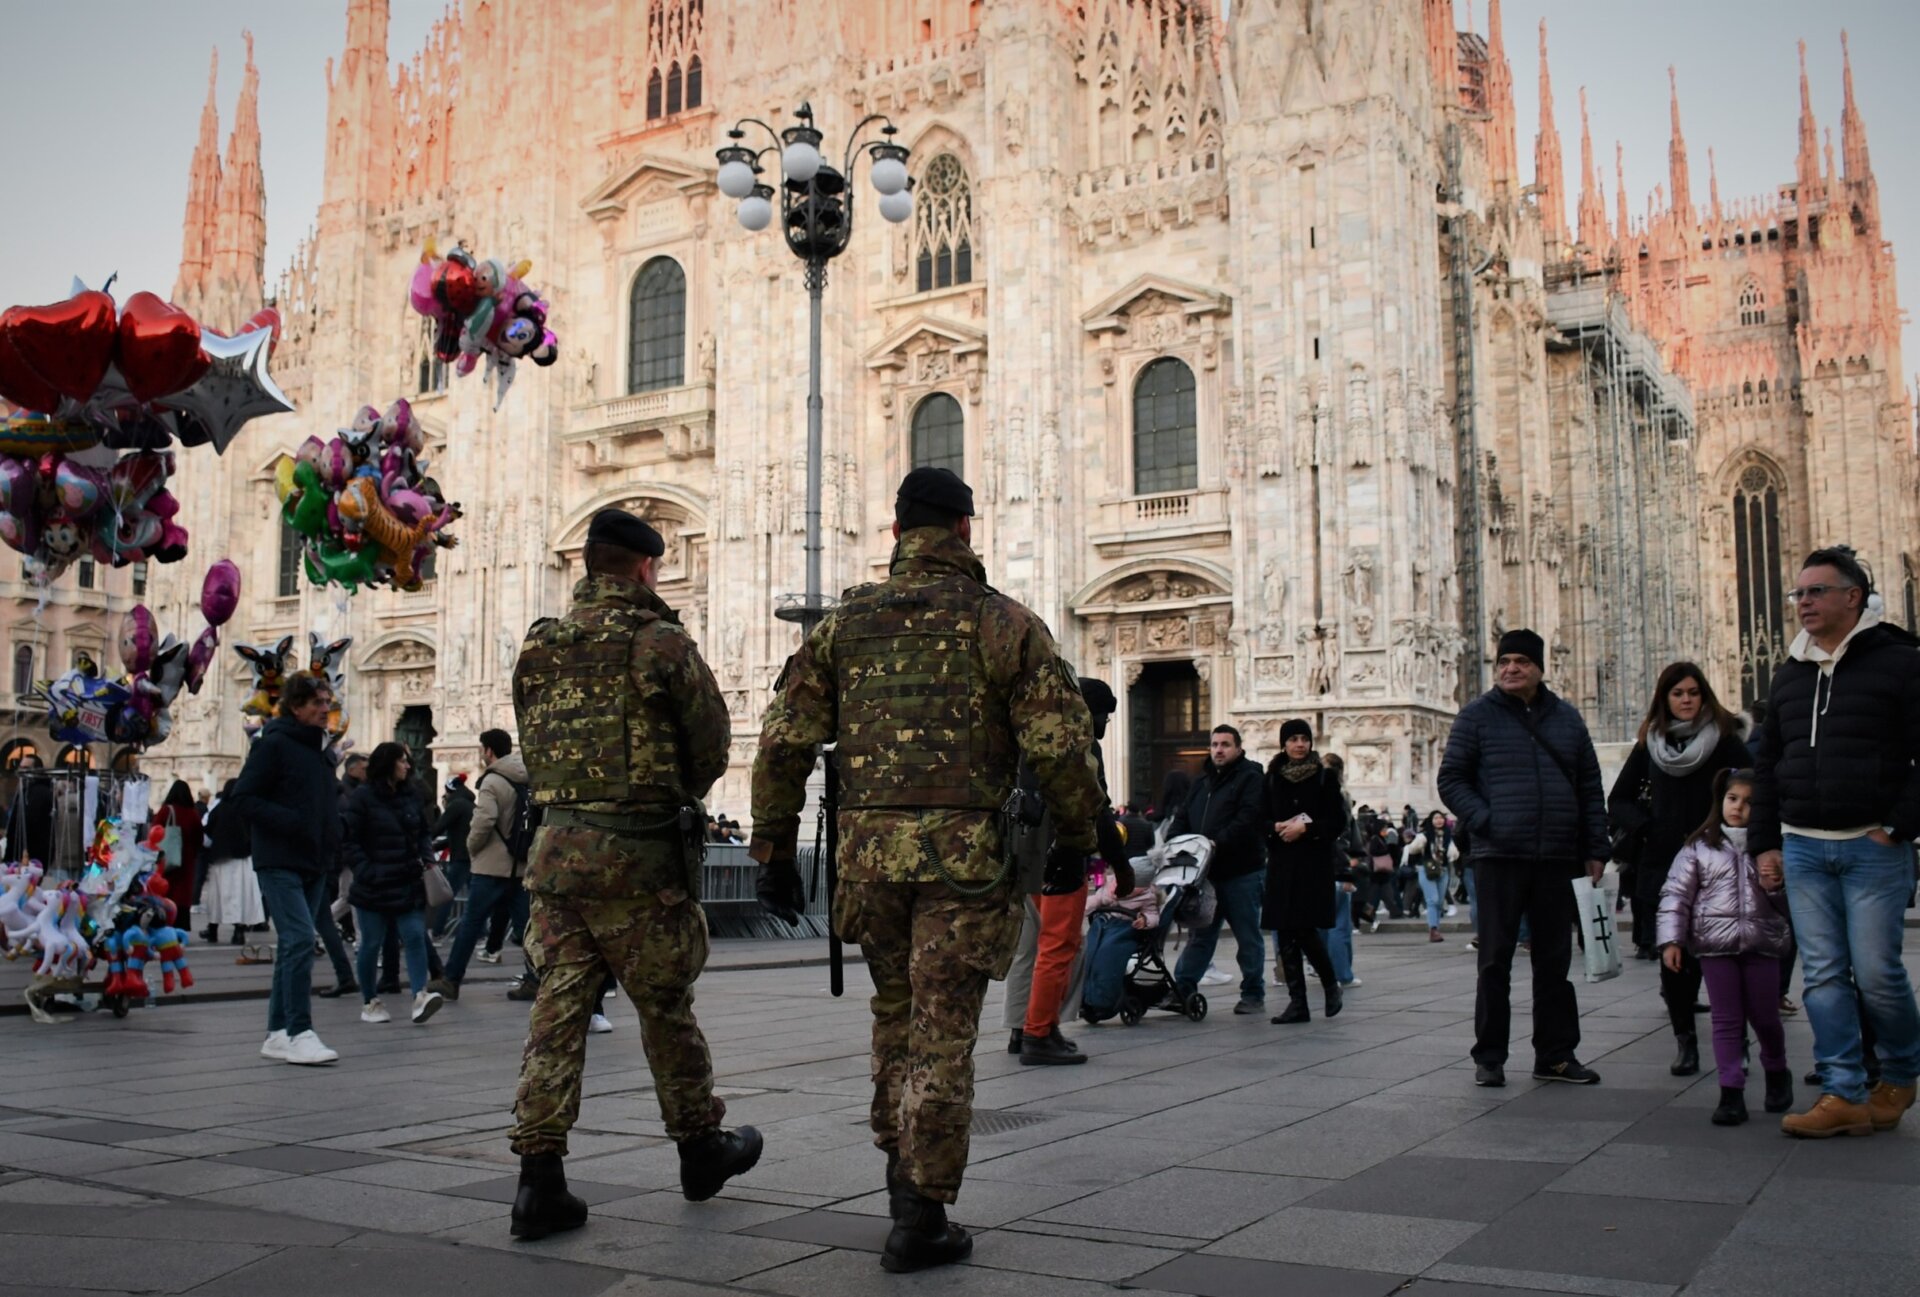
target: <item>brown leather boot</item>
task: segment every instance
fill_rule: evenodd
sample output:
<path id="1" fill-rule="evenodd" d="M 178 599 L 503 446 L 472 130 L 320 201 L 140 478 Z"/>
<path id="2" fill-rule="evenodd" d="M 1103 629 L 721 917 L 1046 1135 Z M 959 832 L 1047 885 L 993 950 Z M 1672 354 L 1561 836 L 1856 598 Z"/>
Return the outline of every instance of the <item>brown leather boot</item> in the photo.
<path id="1" fill-rule="evenodd" d="M 1807 1112 L 1786 1115 L 1780 1124 L 1784 1133 L 1799 1138 L 1828 1138 L 1838 1135 L 1863 1136 L 1872 1134 L 1875 1129 L 1869 1105 L 1851 1103 L 1834 1094 L 1823 1094 Z"/>
<path id="2" fill-rule="evenodd" d="M 1874 1130 L 1882 1132 L 1891 1131 L 1897 1128 L 1905 1111 L 1915 1104 L 1916 1090 L 1915 1085 L 1897 1086 L 1882 1080 L 1871 1093 L 1867 1105 Z"/>

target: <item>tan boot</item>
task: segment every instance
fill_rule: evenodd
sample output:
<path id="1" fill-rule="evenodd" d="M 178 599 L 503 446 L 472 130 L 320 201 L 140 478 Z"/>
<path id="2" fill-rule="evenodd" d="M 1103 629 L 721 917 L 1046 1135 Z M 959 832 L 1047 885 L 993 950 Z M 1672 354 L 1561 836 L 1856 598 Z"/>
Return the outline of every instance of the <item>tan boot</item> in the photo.
<path id="1" fill-rule="evenodd" d="M 1867 1105 L 1874 1130 L 1883 1132 L 1894 1130 L 1899 1124 L 1903 1113 L 1915 1103 L 1916 1089 L 1915 1085 L 1898 1086 L 1882 1081 L 1871 1092 Z"/>
<path id="2" fill-rule="evenodd" d="M 1868 1105 L 1851 1103 L 1836 1095 L 1824 1093 L 1807 1112 L 1786 1115 L 1781 1122 L 1783 1133 L 1800 1138 L 1828 1138 L 1838 1135 L 1862 1136 L 1872 1134 L 1875 1128 L 1871 1110 Z"/>

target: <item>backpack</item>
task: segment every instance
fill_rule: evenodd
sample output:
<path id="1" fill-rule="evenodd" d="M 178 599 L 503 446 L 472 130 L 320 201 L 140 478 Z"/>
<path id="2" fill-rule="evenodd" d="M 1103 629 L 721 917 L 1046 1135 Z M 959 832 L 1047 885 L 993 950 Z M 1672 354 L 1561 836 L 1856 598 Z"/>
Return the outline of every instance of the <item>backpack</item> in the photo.
<path id="1" fill-rule="evenodd" d="M 514 790 L 514 802 L 509 824 L 504 830 L 500 822 L 496 820 L 495 833 L 506 846 L 514 863 L 523 864 L 528 860 L 536 833 L 543 821 L 543 808 L 533 803 L 530 785 L 517 783 L 503 775 L 497 775 Z"/>

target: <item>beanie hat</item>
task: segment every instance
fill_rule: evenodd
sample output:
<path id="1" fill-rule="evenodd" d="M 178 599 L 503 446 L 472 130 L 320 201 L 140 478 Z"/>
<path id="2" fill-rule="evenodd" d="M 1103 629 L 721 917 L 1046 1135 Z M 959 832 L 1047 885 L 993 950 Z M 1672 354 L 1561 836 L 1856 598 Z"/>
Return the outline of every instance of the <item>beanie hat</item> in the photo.
<path id="1" fill-rule="evenodd" d="M 1531 660 L 1544 671 L 1545 667 L 1545 646 L 1542 637 L 1531 629 L 1518 628 L 1507 632 L 1500 638 L 1496 658 L 1512 654 L 1519 654 Z"/>
<path id="2" fill-rule="evenodd" d="M 1311 726 L 1306 720 L 1299 718 L 1293 718 L 1286 721 L 1282 726 L 1280 732 L 1280 740 L 1283 744 L 1295 736 L 1305 737 L 1311 741 L 1313 734 Z"/>

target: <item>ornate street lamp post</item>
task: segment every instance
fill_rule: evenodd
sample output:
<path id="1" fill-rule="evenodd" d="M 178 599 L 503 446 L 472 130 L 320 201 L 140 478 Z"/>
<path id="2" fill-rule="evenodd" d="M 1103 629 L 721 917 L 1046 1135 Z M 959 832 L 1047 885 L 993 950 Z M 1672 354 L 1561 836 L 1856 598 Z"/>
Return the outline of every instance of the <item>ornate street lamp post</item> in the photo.
<path id="1" fill-rule="evenodd" d="M 910 151 L 893 141 L 898 129 L 884 114 L 868 114 L 852 130 L 839 171 L 826 164 L 821 152 L 822 134 L 815 126 L 809 102 L 797 109 L 797 124 L 779 132 L 757 118 L 740 119 L 728 133 L 732 143 L 718 150 L 718 188 L 738 202 L 737 217 L 743 227 L 756 233 L 772 223 L 774 188 L 760 181 L 762 157 L 771 152 L 778 154 L 782 178 L 779 193 L 782 231 L 789 249 L 803 261 L 810 306 L 805 565 L 805 593 L 781 597 L 774 615 L 799 624 L 804 635 L 810 633 L 828 611 L 822 587 L 822 510 L 823 404 L 821 390 L 823 297 L 828 263 L 847 248 L 855 219 L 847 188 L 860 150 L 866 150 L 882 217 L 895 225 L 909 218 L 913 211 L 912 184 L 906 165 Z M 836 777 L 832 760 L 826 761 L 816 841 L 815 869 L 824 862 L 830 896 L 837 883 Z M 844 990 L 841 941 L 829 928 L 830 992 L 838 997 Z M 750 124 L 765 132 L 774 143 L 757 151 L 741 143 Z M 882 139 L 860 144 L 861 131 L 880 121 Z"/>
<path id="2" fill-rule="evenodd" d="M 827 611 L 822 589 L 821 482 L 823 451 L 821 369 L 823 296 L 829 262 L 848 247 L 855 215 L 847 192 L 854 164 L 862 148 L 871 157 L 870 179 L 880 195 L 879 212 L 889 223 L 903 222 L 913 214 L 912 183 L 906 168 L 909 150 L 892 141 L 898 130 L 884 114 L 870 114 L 851 132 L 840 171 L 828 165 L 821 154 L 822 133 L 814 126 L 812 106 L 804 102 L 797 111 L 798 124 L 777 133 L 761 119 L 742 118 L 728 134 L 733 143 L 718 150 L 718 186 L 726 196 L 739 200 L 737 219 L 749 232 L 765 229 L 772 221 L 775 189 L 760 180 L 762 157 L 777 152 L 784 181 L 778 189 L 782 229 L 788 248 L 803 261 L 810 306 L 805 591 L 798 602 L 786 595 L 775 615 L 810 632 Z M 758 151 L 741 144 L 749 124 L 763 130 L 775 143 Z M 861 131 L 873 122 L 883 123 L 880 140 L 860 144 Z"/>

